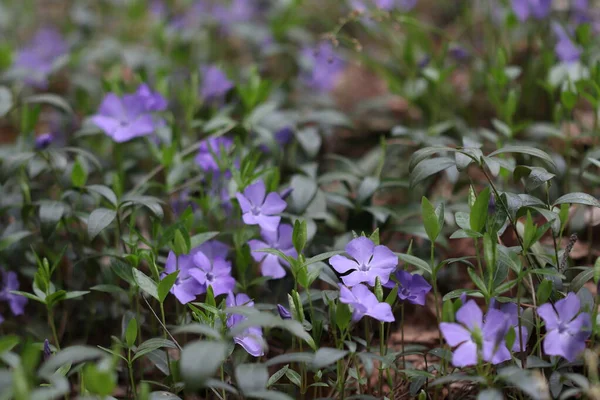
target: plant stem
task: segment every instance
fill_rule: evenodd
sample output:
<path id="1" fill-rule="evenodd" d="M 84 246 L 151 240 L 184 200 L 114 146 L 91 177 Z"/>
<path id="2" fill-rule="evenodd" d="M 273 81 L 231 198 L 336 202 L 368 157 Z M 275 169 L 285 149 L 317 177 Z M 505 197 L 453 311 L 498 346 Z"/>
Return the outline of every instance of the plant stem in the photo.
<path id="1" fill-rule="evenodd" d="M 438 328 L 439 339 L 440 343 L 440 347 L 443 347 L 443 338 L 441 330 L 439 324 L 441 321 L 439 305 L 439 292 L 437 284 L 437 269 L 435 265 L 434 266 L 434 261 L 435 243 L 431 242 L 430 258 L 432 271 L 432 287 L 434 292 L 435 304 L 435 309 Z"/>
<path id="2" fill-rule="evenodd" d="M 405 348 L 404 324 L 404 303 L 402 303 L 401 306 L 401 342 L 402 362 L 402 369 L 406 369 Z"/>
<path id="3" fill-rule="evenodd" d="M 60 345 L 58 337 L 54 320 L 54 315 L 52 309 L 53 308 L 48 307 L 48 322 L 50 326 L 55 344 L 56 348 L 60 351 Z"/>
<path id="4" fill-rule="evenodd" d="M 162 323 L 165 328 L 163 331 L 163 337 L 167 340 L 166 323 L 164 307 L 163 303 L 161 301 L 160 305 L 161 317 Z M 169 376 L 173 377 L 172 376 L 171 366 L 170 357 L 168 350 L 167 348 L 165 351 L 166 355 L 167 363 L 168 364 Z"/>
<path id="5" fill-rule="evenodd" d="M 384 322 L 380 322 L 380 328 L 379 326 L 380 336 L 380 355 L 383 359 L 386 355 L 387 344 L 385 338 L 385 329 Z M 384 368 L 383 361 L 382 359 L 379 371 L 379 395 L 383 397 L 383 374 Z"/>
<path id="6" fill-rule="evenodd" d="M 129 348 L 128 353 L 128 366 L 131 390 L 131 394 L 133 399 L 137 399 L 137 393 L 135 385 L 135 382 L 133 374 L 133 368 L 131 360 L 131 351 Z"/>

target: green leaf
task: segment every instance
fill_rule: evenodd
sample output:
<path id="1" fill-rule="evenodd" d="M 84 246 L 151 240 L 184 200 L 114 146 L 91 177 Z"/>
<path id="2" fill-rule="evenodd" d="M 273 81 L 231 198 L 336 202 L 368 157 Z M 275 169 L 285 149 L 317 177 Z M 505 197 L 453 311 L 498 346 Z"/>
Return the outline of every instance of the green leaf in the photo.
<path id="1" fill-rule="evenodd" d="M 66 300 L 78 298 L 90 293 L 89 291 L 69 291 L 71 292 L 66 292 L 64 299 Z"/>
<path id="2" fill-rule="evenodd" d="M 12 93 L 8 88 L 4 86 L 0 86 L 0 118 L 4 117 L 12 108 L 13 106 L 13 97 Z"/>
<path id="3" fill-rule="evenodd" d="M 477 197 L 474 204 L 471 208 L 470 217 L 470 225 L 472 230 L 481 233 L 486 224 L 488 211 L 488 206 L 491 194 L 489 187 L 486 187 Z"/>
<path id="4" fill-rule="evenodd" d="M 47 304 L 46 303 L 45 299 L 43 299 L 33 294 L 27 292 L 21 291 L 10 291 L 11 295 L 12 294 L 23 296 L 29 299 L 39 302 L 43 304 Z"/>
<path id="5" fill-rule="evenodd" d="M 161 279 L 158 285 L 157 289 L 158 299 L 160 303 L 164 303 L 167 296 L 177 279 L 179 273 L 179 269 Z"/>
<path id="6" fill-rule="evenodd" d="M 438 158 L 430 159 L 422 161 L 414 168 L 410 175 L 410 186 L 413 187 L 418 183 L 427 178 L 442 171 L 455 165 L 455 160 L 447 157 L 440 157 Z"/>
<path id="7" fill-rule="evenodd" d="M 593 278 L 594 274 L 594 268 L 591 267 L 581 272 L 573 279 L 569 285 L 569 291 L 573 292 L 577 292 L 589 281 Z"/>
<path id="8" fill-rule="evenodd" d="M 517 153 L 530 155 L 534 157 L 538 158 L 544 161 L 556 169 L 556 165 L 550 156 L 545 152 L 537 148 L 525 146 L 504 146 L 504 147 L 495 151 L 488 155 L 488 157 L 492 157 L 500 154 L 511 153 Z"/>
<path id="9" fill-rule="evenodd" d="M 66 100 L 58 95 L 45 93 L 47 94 L 39 94 L 30 96 L 22 100 L 26 104 L 34 104 L 43 103 L 51 105 L 66 112 L 68 114 L 74 115 L 74 111 Z"/>
<path id="10" fill-rule="evenodd" d="M 0 251 L 2 251 L 6 249 L 12 245 L 27 237 L 31 235 L 31 232 L 23 231 L 19 231 L 0 238 Z"/>
<path id="11" fill-rule="evenodd" d="M 358 188 L 357 199 L 358 204 L 362 204 L 366 202 L 370 199 L 379 187 L 380 181 L 377 177 L 367 176 L 361 183 Z"/>
<path id="12" fill-rule="evenodd" d="M 210 240 L 217 236 L 220 232 L 203 232 L 205 233 L 200 233 L 195 235 L 190 238 L 190 244 L 192 249 L 197 247 Z"/>
<path id="13" fill-rule="evenodd" d="M 579 192 L 569 193 L 560 197 L 560 198 L 555 201 L 553 205 L 556 206 L 562 204 L 579 204 L 591 206 L 596 207 L 600 207 L 600 203 L 597 199 L 592 196 L 588 194 Z"/>
<path id="14" fill-rule="evenodd" d="M 107 200 L 115 207 L 118 205 L 118 202 L 116 194 L 109 187 L 102 185 L 89 185 L 85 187 L 87 190 L 98 194 L 105 198 Z"/>
<path id="15" fill-rule="evenodd" d="M 295 371 L 292 369 L 288 369 L 285 374 L 288 379 L 289 379 L 291 383 L 298 387 L 301 387 L 301 378 L 299 374 Z"/>
<path id="16" fill-rule="evenodd" d="M 138 330 L 138 324 L 136 319 L 135 318 L 131 318 L 128 323 L 127 326 L 125 335 L 126 343 L 128 347 L 129 348 L 133 347 L 137 338 Z"/>
<path id="17" fill-rule="evenodd" d="M 187 389 L 191 390 L 195 390 L 201 387 L 203 382 L 214 375 L 216 371 L 222 364 L 227 356 L 228 344 L 220 341 L 196 341 L 186 345 L 182 350 L 179 365 L 180 372 Z"/>
<path id="18" fill-rule="evenodd" d="M 20 343 L 20 339 L 18 336 L 14 335 L 6 335 L 1 337 L 0 338 L 0 355 L 1 355 L 6 352 L 11 350 L 15 347 Z"/>
<path id="19" fill-rule="evenodd" d="M 264 390 L 267 386 L 269 375 L 266 365 L 254 363 L 252 364 L 244 364 L 238 365 L 235 369 L 235 377 L 237 385 L 242 392 L 246 394 L 258 391 Z"/>
<path id="20" fill-rule="evenodd" d="M 145 292 L 156 299 L 160 301 L 158 295 L 157 286 L 155 282 L 150 278 L 138 269 L 134 269 L 132 270 L 135 281 L 140 288 Z"/>
<path id="21" fill-rule="evenodd" d="M 301 254 L 306 244 L 307 240 L 307 225 L 306 220 L 302 220 L 297 219 L 294 223 L 292 239 L 292 242 L 298 254 Z"/>
<path id="22" fill-rule="evenodd" d="M 285 374 L 289 368 L 289 365 L 286 365 L 277 371 L 272 375 L 271 376 L 267 382 L 267 388 L 272 386 L 278 382 Z"/>
<path id="23" fill-rule="evenodd" d="M 333 348 L 321 347 L 323 348 L 318 349 L 316 353 L 312 362 L 312 367 L 315 369 L 320 369 L 332 364 L 339 360 L 343 358 L 348 354 L 348 350 L 341 350 Z"/>
<path id="24" fill-rule="evenodd" d="M 426 262 L 417 257 L 408 254 L 398 253 L 394 253 L 400 260 L 410 265 L 412 265 L 430 274 L 432 274 L 432 270 L 430 265 Z"/>
<path id="25" fill-rule="evenodd" d="M 537 291 L 537 304 L 543 304 L 547 302 L 552 292 L 553 287 L 553 283 L 551 280 L 545 279 L 539 285 Z"/>
<path id="26" fill-rule="evenodd" d="M 332 251 L 324 253 L 323 253 L 310 258 L 305 261 L 305 265 L 308 265 L 316 263 L 330 258 L 336 255 L 342 254 L 345 252 L 343 251 Z"/>
<path id="27" fill-rule="evenodd" d="M 57 369 L 67 364 L 71 364 L 71 365 L 86 361 L 105 357 L 106 355 L 103 351 L 95 347 L 88 346 L 76 345 L 64 349 L 54 355 L 49 359 L 43 363 L 37 373 L 42 377 L 49 377 L 55 373 Z"/>
<path id="28" fill-rule="evenodd" d="M 88 219 L 88 234 L 90 241 L 94 239 L 99 233 L 111 224 L 117 215 L 116 211 L 104 208 L 100 208 L 93 211 L 90 215 Z"/>
<path id="29" fill-rule="evenodd" d="M 49 201 L 41 204 L 39 209 L 39 213 L 40 219 L 43 224 L 53 225 L 57 223 L 61 219 L 65 213 L 67 209 L 66 205 L 64 203 L 57 201 Z"/>
<path id="30" fill-rule="evenodd" d="M 198 334 L 202 335 L 216 339 L 222 339 L 220 332 L 209 326 L 198 323 L 193 323 L 176 328 L 173 332 L 174 334 L 189 333 L 194 334 Z"/>
<path id="31" fill-rule="evenodd" d="M 73 166 L 71 173 L 71 181 L 74 187 L 83 187 L 87 181 L 88 175 L 87 171 L 83 165 L 79 160 L 76 160 Z"/>
<path id="32" fill-rule="evenodd" d="M 470 277 L 473 282 L 481 291 L 484 295 L 487 295 L 487 289 L 485 284 L 482 280 L 481 277 L 478 276 L 473 268 L 468 268 L 468 273 Z"/>
<path id="33" fill-rule="evenodd" d="M 395 285 L 386 298 L 385 301 L 387 303 L 391 306 L 393 307 L 394 304 L 398 295 L 399 287 L 398 285 Z"/>
<path id="34" fill-rule="evenodd" d="M 421 211 L 425 230 L 430 241 L 435 242 L 440 232 L 441 228 L 439 222 L 438 215 L 437 215 L 434 207 L 424 195 L 421 201 Z"/>

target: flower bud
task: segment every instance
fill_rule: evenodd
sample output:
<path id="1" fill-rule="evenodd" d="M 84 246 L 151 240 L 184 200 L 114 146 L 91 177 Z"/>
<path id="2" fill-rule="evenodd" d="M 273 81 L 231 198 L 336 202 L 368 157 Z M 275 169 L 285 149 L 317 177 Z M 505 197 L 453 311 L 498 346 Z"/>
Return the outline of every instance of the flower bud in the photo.
<path id="1" fill-rule="evenodd" d="M 278 311 L 281 318 L 284 319 L 291 319 L 292 317 L 290 311 L 286 309 L 283 305 L 279 304 L 277 304 Z"/>

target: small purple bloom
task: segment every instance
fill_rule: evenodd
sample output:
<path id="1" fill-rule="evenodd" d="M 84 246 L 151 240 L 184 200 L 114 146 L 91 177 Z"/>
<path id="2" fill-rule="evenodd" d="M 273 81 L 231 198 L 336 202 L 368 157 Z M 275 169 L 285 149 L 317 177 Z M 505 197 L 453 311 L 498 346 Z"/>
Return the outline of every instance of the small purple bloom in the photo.
<path id="1" fill-rule="evenodd" d="M 104 98 L 100 106 L 97 114 L 91 117 L 91 121 L 101 129 L 117 143 L 125 142 L 137 137 L 149 135 L 155 131 L 155 122 L 152 114 L 148 113 L 146 109 L 146 104 L 135 94 L 126 95 L 121 98 L 113 93 L 108 93 Z"/>
<path id="2" fill-rule="evenodd" d="M 528 336 L 528 331 L 526 327 L 522 325 L 521 330 L 522 334 L 519 334 L 518 327 L 519 324 L 518 319 L 518 313 L 519 313 L 517 305 L 514 303 L 502 303 L 498 302 L 495 298 L 492 298 L 489 305 L 489 309 L 495 309 L 501 312 L 507 316 L 510 325 L 515 329 L 516 337 L 515 341 L 511 349 L 514 352 L 521 352 L 521 337 L 523 337 L 523 350 L 525 350 L 526 343 Z"/>
<path id="3" fill-rule="evenodd" d="M 45 149 L 51 145 L 54 139 L 54 137 L 52 133 L 45 133 L 36 137 L 35 142 L 35 147 L 37 150 L 41 150 Z"/>
<path id="4" fill-rule="evenodd" d="M 366 281 L 371 287 L 375 285 L 376 278 L 379 277 L 382 284 L 386 284 L 389 280 L 389 276 L 395 269 L 398 263 L 398 258 L 390 249 L 382 245 L 375 246 L 372 240 L 365 237 L 358 237 L 347 244 L 344 251 L 354 259 L 352 259 L 339 255 L 332 256 L 329 261 L 334 270 L 341 274 L 350 273 L 342 276 L 342 280 L 346 286 L 350 287 Z"/>
<path id="5" fill-rule="evenodd" d="M 167 257 L 167 259 L 164 272 L 161 277 L 161 279 L 179 269 L 179 273 L 175 282 L 170 291 L 177 298 L 181 304 L 186 304 L 195 299 L 199 295 L 205 292 L 204 286 L 195 279 L 190 273 L 190 272 L 195 266 L 193 262 L 193 254 L 200 250 L 196 247 L 190 254 L 177 256 L 172 250 Z"/>
<path id="6" fill-rule="evenodd" d="M 424 305 L 427 293 L 432 289 L 431 285 L 420 275 L 416 274 L 412 274 L 403 270 L 397 270 L 395 276 L 398 281 L 398 296 L 401 300 L 410 302 L 411 304 Z M 396 284 L 396 283 L 390 279 L 384 286 L 392 289 Z"/>
<path id="7" fill-rule="evenodd" d="M 231 27 L 231 25 L 249 21 L 256 16 L 257 11 L 257 7 L 254 1 L 250 0 L 233 0 L 229 6 L 227 7 L 220 5 L 216 6 L 213 11 L 213 15 L 216 20 L 226 28 Z"/>
<path id="8" fill-rule="evenodd" d="M 448 52 L 450 56 L 451 57 L 455 60 L 459 62 L 464 61 L 469 58 L 469 53 L 464 47 L 455 45 L 450 48 Z"/>
<path id="9" fill-rule="evenodd" d="M 552 0 L 512 0 L 512 7 L 515 14 L 520 21 L 525 21 L 531 17 L 539 20 L 547 17 L 551 10 Z"/>
<path id="10" fill-rule="evenodd" d="M 282 217 L 274 215 L 283 212 L 287 206 L 286 202 L 282 200 L 280 195 L 276 192 L 272 192 L 266 195 L 266 189 L 264 181 L 260 180 L 245 189 L 243 194 L 238 192 L 236 196 L 242 210 L 244 223 L 248 225 L 259 225 L 261 229 L 268 231 L 276 231 Z"/>
<path id="11" fill-rule="evenodd" d="M 241 334 L 234 337 L 234 342 L 242 346 L 251 356 L 258 357 L 264 355 L 264 342 L 262 330 L 260 327 L 250 327 Z M 242 293 L 235 295 L 231 292 L 227 295 L 226 304 L 227 308 L 244 306 L 253 307 L 254 303 L 247 295 Z M 229 314 L 227 320 L 227 327 L 231 328 L 247 319 L 247 317 L 237 314 Z"/>
<path id="12" fill-rule="evenodd" d="M 43 357 L 45 361 L 49 359 L 52 355 L 52 353 L 48 339 L 45 339 L 43 345 Z"/>
<path id="13" fill-rule="evenodd" d="M 399 8 L 405 11 L 408 11 L 415 7 L 417 0 L 356 0 L 352 0 L 351 3 L 352 8 L 357 11 L 362 12 L 366 11 L 369 5 L 371 5 L 382 10 L 386 10 L 389 11 L 394 9 Z"/>
<path id="14" fill-rule="evenodd" d="M 257 251 L 258 250 L 269 248 L 279 250 L 289 257 L 297 257 L 297 252 L 292 243 L 293 226 L 287 224 L 280 224 L 276 231 L 261 230 L 262 240 L 253 239 L 248 242 L 254 259 L 258 262 L 261 262 L 261 272 L 263 276 L 268 276 L 274 279 L 283 278 L 286 274 L 285 267 L 289 266 L 285 260 L 276 255 Z"/>
<path id="15" fill-rule="evenodd" d="M 202 251 L 208 248 L 207 243 L 200 246 L 201 250 L 194 254 L 193 258 L 193 262 L 196 268 L 192 268 L 189 273 L 193 278 L 207 289 L 211 285 L 215 297 L 216 296 L 230 292 L 235 288 L 236 281 L 231 275 L 231 263 L 225 259 L 224 255 L 208 254 L 213 256 L 210 258 Z"/>
<path id="16" fill-rule="evenodd" d="M 57 60 L 68 52 L 68 45 L 58 31 L 52 28 L 43 28 L 38 31 L 30 42 L 22 49 L 17 53 L 13 68 L 20 70 L 19 73 L 23 73 L 25 82 L 35 87 L 41 88 L 45 88 L 48 82 L 47 79 L 52 71 L 54 64 Z"/>
<path id="17" fill-rule="evenodd" d="M 6 271 L 0 268 L 0 275 L 1 279 L 0 284 L 0 301 L 7 302 L 13 315 L 16 316 L 24 314 L 24 308 L 28 301 L 28 299 L 22 295 L 10 293 L 11 291 L 18 291 L 20 286 L 16 272 L 11 271 Z M 0 324 L 5 320 L 0 314 Z"/>
<path id="18" fill-rule="evenodd" d="M 344 68 L 344 62 L 336 53 L 333 46 L 330 42 L 321 42 L 318 46 L 310 48 L 304 48 L 301 53 L 301 57 L 304 59 L 305 63 L 301 77 L 301 79 L 309 88 L 324 92 L 330 91 L 335 85 Z"/>
<path id="19" fill-rule="evenodd" d="M 291 319 L 292 317 L 290 311 L 280 304 L 277 304 L 278 313 L 282 319 Z"/>
<path id="20" fill-rule="evenodd" d="M 339 299 L 341 303 L 347 304 L 351 306 L 353 311 L 352 321 L 356 322 L 366 315 L 382 322 L 391 322 L 395 320 L 391 307 L 388 303 L 378 301 L 376 296 L 364 284 L 359 284 L 351 288 L 344 286 L 340 286 L 340 295 Z"/>
<path id="21" fill-rule="evenodd" d="M 198 165 L 206 172 L 216 173 L 220 172 L 219 164 L 214 156 L 218 157 L 224 153 L 228 153 L 233 146 L 233 141 L 226 137 L 220 136 L 222 137 L 213 137 L 205 140 L 200 143 L 198 153 L 195 159 L 197 165 Z"/>
<path id="22" fill-rule="evenodd" d="M 213 65 L 209 66 L 201 67 L 202 77 L 202 84 L 200 92 L 202 98 L 209 102 L 219 102 L 224 98 L 228 91 L 234 87 L 233 83 L 229 80 L 223 71 L 216 66 Z"/>
<path id="23" fill-rule="evenodd" d="M 576 46 L 569 36 L 567 32 L 561 25 L 557 23 L 553 23 L 552 26 L 554 33 L 557 38 L 557 43 L 555 48 L 555 52 L 559 60 L 564 63 L 571 63 L 579 60 L 582 52 L 580 48 Z"/>
<path id="24" fill-rule="evenodd" d="M 562 356 L 570 362 L 574 361 L 585 349 L 585 341 L 590 336 L 591 330 L 591 319 L 589 314 L 584 312 L 580 313 L 580 301 L 576 294 L 570 292 L 567 297 L 556 302 L 553 307 L 550 303 L 539 306 L 537 310 L 538 315 L 545 321 L 547 333 L 543 343 L 544 352 L 548 355 L 555 356 Z"/>
<path id="25" fill-rule="evenodd" d="M 152 91 L 148 85 L 144 83 L 139 86 L 135 94 L 144 105 L 144 109 L 148 112 L 152 112 L 165 111 L 167 108 L 167 100 L 158 92 Z"/>
<path id="26" fill-rule="evenodd" d="M 509 360 L 511 356 L 504 339 L 510 327 L 509 318 L 503 313 L 494 309 L 488 311 L 484 322 L 482 312 L 474 300 L 470 300 L 457 311 L 456 320 L 460 323 L 441 323 L 440 328 L 445 339 L 449 345 L 453 347 L 458 346 L 453 353 L 452 364 L 456 367 L 463 367 L 477 364 L 479 353 L 483 360 L 496 364 Z"/>

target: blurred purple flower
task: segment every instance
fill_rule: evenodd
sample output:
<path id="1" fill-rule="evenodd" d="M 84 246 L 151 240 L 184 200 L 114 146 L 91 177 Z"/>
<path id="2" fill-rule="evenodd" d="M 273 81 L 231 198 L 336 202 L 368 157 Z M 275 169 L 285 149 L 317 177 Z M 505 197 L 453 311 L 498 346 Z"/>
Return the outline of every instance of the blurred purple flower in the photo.
<path id="1" fill-rule="evenodd" d="M 214 156 L 219 156 L 230 151 L 233 146 L 233 141 L 229 138 L 221 136 L 222 137 L 213 137 L 205 140 L 200 143 L 198 153 L 195 159 L 196 164 L 199 165 L 202 170 L 206 172 L 216 173 L 220 172 L 219 164 Z"/>
<path id="2" fill-rule="evenodd" d="M 35 142 L 35 147 L 37 150 L 41 150 L 45 149 L 51 145 L 54 139 L 54 137 L 52 133 L 45 133 L 36 137 Z"/>
<path id="3" fill-rule="evenodd" d="M 213 65 L 209 66 L 205 66 L 201 68 L 202 76 L 202 83 L 200 91 L 201 97 L 208 102 L 218 102 L 223 100 L 228 91 L 234 87 L 233 83 L 229 80 L 224 72 L 216 66 Z"/>
<path id="4" fill-rule="evenodd" d="M 227 6 L 220 4 L 216 6 L 212 12 L 213 17 L 226 28 L 232 27 L 231 25 L 250 21 L 257 15 L 258 9 L 255 0 L 232 0 L 230 4 Z"/>
<path id="5" fill-rule="evenodd" d="M 391 307 L 387 302 L 379 302 L 374 294 L 370 291 L 368 287 L 362 284 L 359 284 L 351 288 L 344 286 L 340 286 L 340 292 L 339 301 L 352 307 L 353 313 L 352 320 L 356 322 L 366 315 L 382 322 L 391 322 L 395 320 Z"/>
<path id="6" fill-rule="evenodd" d="M 470 54 L 469 53 L 465 48 L 461 46 L 455 45 L 450 48 L 448 52 L 450 57 L 451 57 L 458 62 L 464 61 L 469 58 Z"/>
<path id="7" fill-rule="evenodd" d="M 260 327 L 250 327 L 241 334 L 236 335 L 234 338 L 234 342 L 238 344 L 252 356 L 257 357 L 264 355 L 264 342 L 262 330 Z M 254 303 L 247 295 L 242 293 L 235 295 L 231 292 L 227 295 L 226 304 L 227 308 L 244 306 L 253 307 Z M 247 317 L 237 314 L 229 314 L 227 320 L 227 327 L 231 328 L 247 319 Z"/>
<path id="8" fill-rule="evenodd" d="M 287 206 L 286 202 L 282 199 L 278 193 L 272 192 L 266 195 L 266 189 L 264 181 L 260 180 L 255 183 L 248 186 L 243 193 L 236 193 L 236 197 L 243 213 L 243 220 L 246 225 L 259 225 L 261 229 L 268 231 L 276 231 L 282 217 L 274 215 L 281 213 Z"/>
<path id="9" fill-rule="evenodd" d="M 543 19 L 547 17 L 551 10 L 552 0 L 512 0 L 512 7 L 515 14 L 520 21 L 525 21 L 532 17 L 536 19 Z"/>
<path id="10" fill-rule="evenodd" d="M 50 347 L 49 340 L 47 339 L 45 339 L 43 345 L 43 357 L 44 361 L 46 361 L 52 356 L 52 352 Z"/>
<path id="11" fill-rule="evenodd" d="M 193 262 L 193 255 L 200 249 L 196 248 L 189 253 L 191 254 L 177 256 L 173 251 L 170 252 L 167 258 L 165 269 L 161 276 L 161 280 L 167 275 L 179 270 L 179 273 L 175 282 L 170 291 L 178 299 L 181 304 L 185 304 L 195 299 L 199 295 L 205 292 L 204 286 L 191 276 L 190 272 L 195 266 Z"/>
<path id="12" fill-rule="evenodd" d="M 126 95 L 121 98 L 113 93 L 108 93 L 104 98 L 100 106 L 97 114 L 91 117 L 91 121 L 101 129 L 116 142 L 120 143 L 128 141 L 137 137 L 149 135 L 154 132 L 156 125 L 152 114 L 147 112 L 146 105 L 137 94 L 132 94 Z"/>
<path id="13" fill-rule="evenodd" d="M 166 110 L 168 104 L 166 99 L 158 92 L 152 91 L 151 89 L 147 84 L 143 83 L 138 88 L 135 94 L 142 103 L 143 103 L 145 111 L 150 112 L 157 112 Z"/>
<path id="14" fill-rule="evenodd" d="M 11 291 L 18 291 L 20 286 L 16 272 L 10 271 L 5 271 L 4 269 L 0 269 L 0 275 L 1 279 L 0 284 L 0 301 L 7 302 L 11 311 L 14 316 L 23 315 L 25 306 L 29 300 L 27 298 L 21 295 L 11 293 Z M 3 315 L 0 315 L 0 325 L 4 320 Z"/>
<path id="15" fill-rule="evenodd" d="M 278 313 L 282 319 L 291 319 L 292 317 L 290 311 L 282 305 L 281 304 L 277 304 Z"/>
<path id="16" fill-rule="evenodd" d="M 362 12 L 366 11 L 369 6 L 373 6 L 380 9 L 385 10 L 391 10 L 397 8 L 408 11 L 415 7 L 417 0 L 351 0 L 351 8 L 357 11 Z"/>
<path id="17" fill-rule="evenodd" d="M 350 273 L 342 276 L 342 280 L 345 285 L 350 287 L 366 281 L 371 287 L 375 285 L 376 278 L 379 277 L 382 284 L 386 284 L 389 280 L 389 277 L 396 267 L 398 263 L 398 258 L 390 249 L 382 245 L 375 246 L 372 240 L 365 237 L 359 237 L 347 243 L 345 250 L 353 259 L 338 255 L 331 257 L 329 261 L 334 270 L 341 274 Z"/>
<path id="18" fill-rule="evenodd" d="M 52 71 L 54 64 L 57 60 L 68 52 L 68 45 L 58 31 L 52 28 L 41 28 L 35 35 L 29 43 L 17 52 L 15 60 L 13 65 L 13 69 L 17 69 L 24 77 L 24 81 L 28 84 L 40 88 L 45 88 L 48 83 L 48 77 Z"/>
<path id="19" fill-rule="evenodd" d="M 306 63 L 303 68 L 300 78 L 309 88 L 324 92 L 330 91 L 335 86 L 336 82 L 344 68 L 345 62 L 337 55 L 333 46 L 330 42 L 322 42 L 315 47 L 309 48 L 304 48 L 301 53 L 301 57 Z"/>
<path id="20" fill-rule="evenodd" d="M 293 192 L 293 188 L 289 187 L 288 188 L 281 190 L 280 195 L 283 200 L 284 200 Z"/>
<path id="21" fill-rule="evenodd" d="M 288 224 L 280 224 L 276 231 L 261 230 L 262 240 L 253 239 L 248 242 L 253 257 L 257 262 L 261 262 L 261 272 L 263 276 L 268 276 L 274 279 L 283 278 L 286 274 L 285 267 L 289 266 L 285 260 L 276 255 L 257 251 L 257 250 L 269 248 L 279 250 L 289 257 L 297 257 L 297 253 L 293 246 L 292 241 L 293 227 Z"/>
<path id="22" fill-rule="evenodd" d="M 554 33 L 557 38 L 557 43 L 555 47 L 555 52 L 559 60 L 564 63 L 569 63 L 574 62 L 579 60 L 582 52 L 580 48 L 576 46 L 569 36 L 568 32 L 558 23 L 553 23 L 552 26 Z"/>
<path id="23" fill-rule="evenodd" d="M 462 367 L 476 365 L 478 361 L 478 353 L 482 359 L 493 364 L 497 364 L 509 360 L 511 356 L 504 339 L 510 327 L 509 317 L 495 309 L 489 310 L 484 321 L 482 312 L 474 300 L 470 300 L 457 311 L 456 320 L 460 323 L 440 323 L 440 329 L 446 341 L 451 347 L 458 346 L 453 353 L 452 364 L 456 367 Z"/>
<path id="24" fill-rule="evenodd" d="M 526 327 L 522 325 L 521 330 L 522 334 L 519 333 L 518 326 L 518 306 L 514 303 L 502 303 L 498 302 L 495 298 L 492 298 L 489 305 L 489 309 L 495 309 L 501 312 L 507 316 L 510 324 L 515 330 L 516 338 L 511 349 L 514 352 L 521 352 L 521 335 L 523 338 L 523 350 L 525 350 L 527 338 L 528 338 L 528 331 Z"/>
<path id="25" fill-rule="evenodd" d="M 231 263 L 225 259 L 225 255 L 221 254 L 217 254 L 213 251 L 207 251 L 209 247 L 215 244 L 208 242 L 200 246 L 200 251 L 196 252 L 193 257 L 193 262 L 196 268 L 192 268 L 189 273 L 193 277 L 206 289 L 211 286 L 213 290 L 214 296 L 216 296 L 230 292 L 235 288 L 236 281 L 231 275 Z M 209 255 L 204 253 L 205 250 Z"/>
<path id="26" fill-rule="evenodd" d="M 412 274 L 403 270 L 397 270 L 394 275 L 398 281 L 399 290 L 398 291 L 398 296 L 401 300 L 410 302 L 410 303 L 424 306 L 427 293 L 432 289 L 431 285 L 420 275 L 416 274 Z M 388 288 L 392 288 L 397 284 L 390 279 L 384 286 Z"/>
<path id="27" fill-rule="evenodd" d="M 572 362 L 582 353 L 585 348 L 585 340 L 590 336 L 591 330 L 591 319 L 589 314 L 584 312 L 580 313 L 580 301 L 575 293 L 570 292 L 567 297 L 556 302 L 553 306 L 548 303 L 539 306 L 537 310 L 538 315 L 545 321 L 547 333 L 543 343 L 544 352 L 548 355 L 555 356 L 562 356 L 570 362 Z"/>

